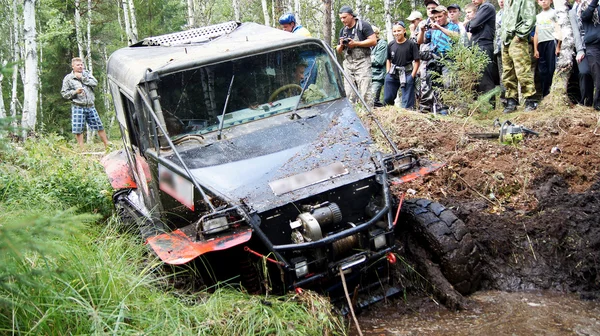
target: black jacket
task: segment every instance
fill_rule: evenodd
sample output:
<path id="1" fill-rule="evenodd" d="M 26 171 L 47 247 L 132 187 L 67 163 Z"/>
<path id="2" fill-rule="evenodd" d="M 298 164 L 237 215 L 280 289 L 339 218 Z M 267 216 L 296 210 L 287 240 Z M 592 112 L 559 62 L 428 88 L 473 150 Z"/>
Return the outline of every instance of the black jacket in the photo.
<path id="1" fill-rule="evenodd" d="M 493 5 L 488 2 L 484 2 L 479 6 L 474 19 L 469 22 L 465 25 L 466 30 L 472 34 L 471 39 L 471 43 L 483 46 L 493 45 L 495 33 L 495 29 L 496 11 Z"/>
<path id="2" fill-rule="evenodd" d="M 582 27 L 584 31 L 584 44 L 587 46 L 596 44 L 600 44 L 600 24 L 594 25 L 593 21 L 594 11 L 598 11 L 598 0 L 593 0 L 588 6 L 581 14 Z"/>

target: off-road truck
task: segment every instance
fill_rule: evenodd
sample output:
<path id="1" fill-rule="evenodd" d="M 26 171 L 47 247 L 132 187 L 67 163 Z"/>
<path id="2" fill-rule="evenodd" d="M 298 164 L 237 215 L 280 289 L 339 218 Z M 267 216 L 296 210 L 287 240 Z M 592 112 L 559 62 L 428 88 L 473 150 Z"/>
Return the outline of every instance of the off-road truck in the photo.
<path id="1" fill-rule="evenodd" d="M 102 161 L 115 192 L 113 201 L 124 219 L 135 222 L 146 244 L 165 263 L 178 265 L 201 259 L 206 270 L 218 280 L 233 279 L 247 288 L 285 291 L 310 287 L 334 295 L 341 293 L 342 281 L 358 285 L 365 291 L 384 288 L 383 296 L 399 291 L 390 282 L 389 264 L 394 262 L 398 248 L 397 227 L 415 224 L 432 256 L 458 291 L 469 294 L 478 283 L 478 253 L 463 222 L 438 203 L 422 200 L 401 200 L 390 192 L 390 185 L 412 180 L 439 168 L 440 164 L 428 164 L 410 151 L 399 151 L 390 141 L 391 155 L 374 151 L 373 141 L 343 89 L 344 73 L 330 47 L 318 39 L 304 37 L 254 23 L 229 22 L 146 39 L 112 54 L 108 63 L 108 77 L 124 148 L 106 156 Z"/>

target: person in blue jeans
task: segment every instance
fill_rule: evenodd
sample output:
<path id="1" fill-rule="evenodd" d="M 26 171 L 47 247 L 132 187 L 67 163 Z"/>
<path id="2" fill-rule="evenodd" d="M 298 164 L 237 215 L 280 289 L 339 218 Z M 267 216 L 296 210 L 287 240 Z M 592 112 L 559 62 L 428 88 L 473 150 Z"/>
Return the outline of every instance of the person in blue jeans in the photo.
<path id="1" fill-rule="evenodd" d="M 406 30 L 404 22 L 399 21 L 394 23 L 393 28 L 393 36 L 396 39 L 388 44 L 386 66 L 387 73 L 385 78 L 384 87 L 384 103 L 387 105 L 393 105 L 399 89 L 401 89 L 402 96 L 401 101 L 401 108 L 413 109 L 415 104 L 415 90 L 414 79 L 418 71 L 420 63 L 419 48 L 415 42 L 406 38 Z"/>

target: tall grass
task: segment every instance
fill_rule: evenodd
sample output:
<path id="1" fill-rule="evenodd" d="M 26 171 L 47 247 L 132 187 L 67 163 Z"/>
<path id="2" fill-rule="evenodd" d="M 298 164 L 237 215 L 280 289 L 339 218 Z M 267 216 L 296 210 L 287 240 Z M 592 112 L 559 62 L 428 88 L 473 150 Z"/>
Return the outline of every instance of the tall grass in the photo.
<path id="1" fill-rule="evenodd" d="M 341 321 L 331 314 L 332 307 L 326 299 L 309 292 L 281 297 L 252 296 L 226 287 L 219 288 L 213 293 L 180 293 L 171 287 L 163 274 L 161 262 L 151 257 L 137 239 L 118 230 L 119 220 L 112 216 L 108 184 L 95 158 L 79 155 L 62 139 L 55 137 L 37 139 L 18 146 L 9 144 L 0 155 L 0 334 L 47 335 L 89 334 L 198 335 L 316 335 L 345 333 Z"/>

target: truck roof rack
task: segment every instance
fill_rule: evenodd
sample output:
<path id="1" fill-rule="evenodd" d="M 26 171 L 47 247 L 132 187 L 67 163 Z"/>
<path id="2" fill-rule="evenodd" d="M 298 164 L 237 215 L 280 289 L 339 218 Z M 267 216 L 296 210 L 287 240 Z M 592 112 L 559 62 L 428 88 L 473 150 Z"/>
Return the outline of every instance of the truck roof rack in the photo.
<path id="1" fill-rule="evenodd" d="M 192 29 L 180 32 L 146 38 L 131 46 L 169 46 L 186 44 L 207 42 L 217 37 L 230 33 L 240 26 L 241 22 L 232 21 L 224 23 Z"/>

